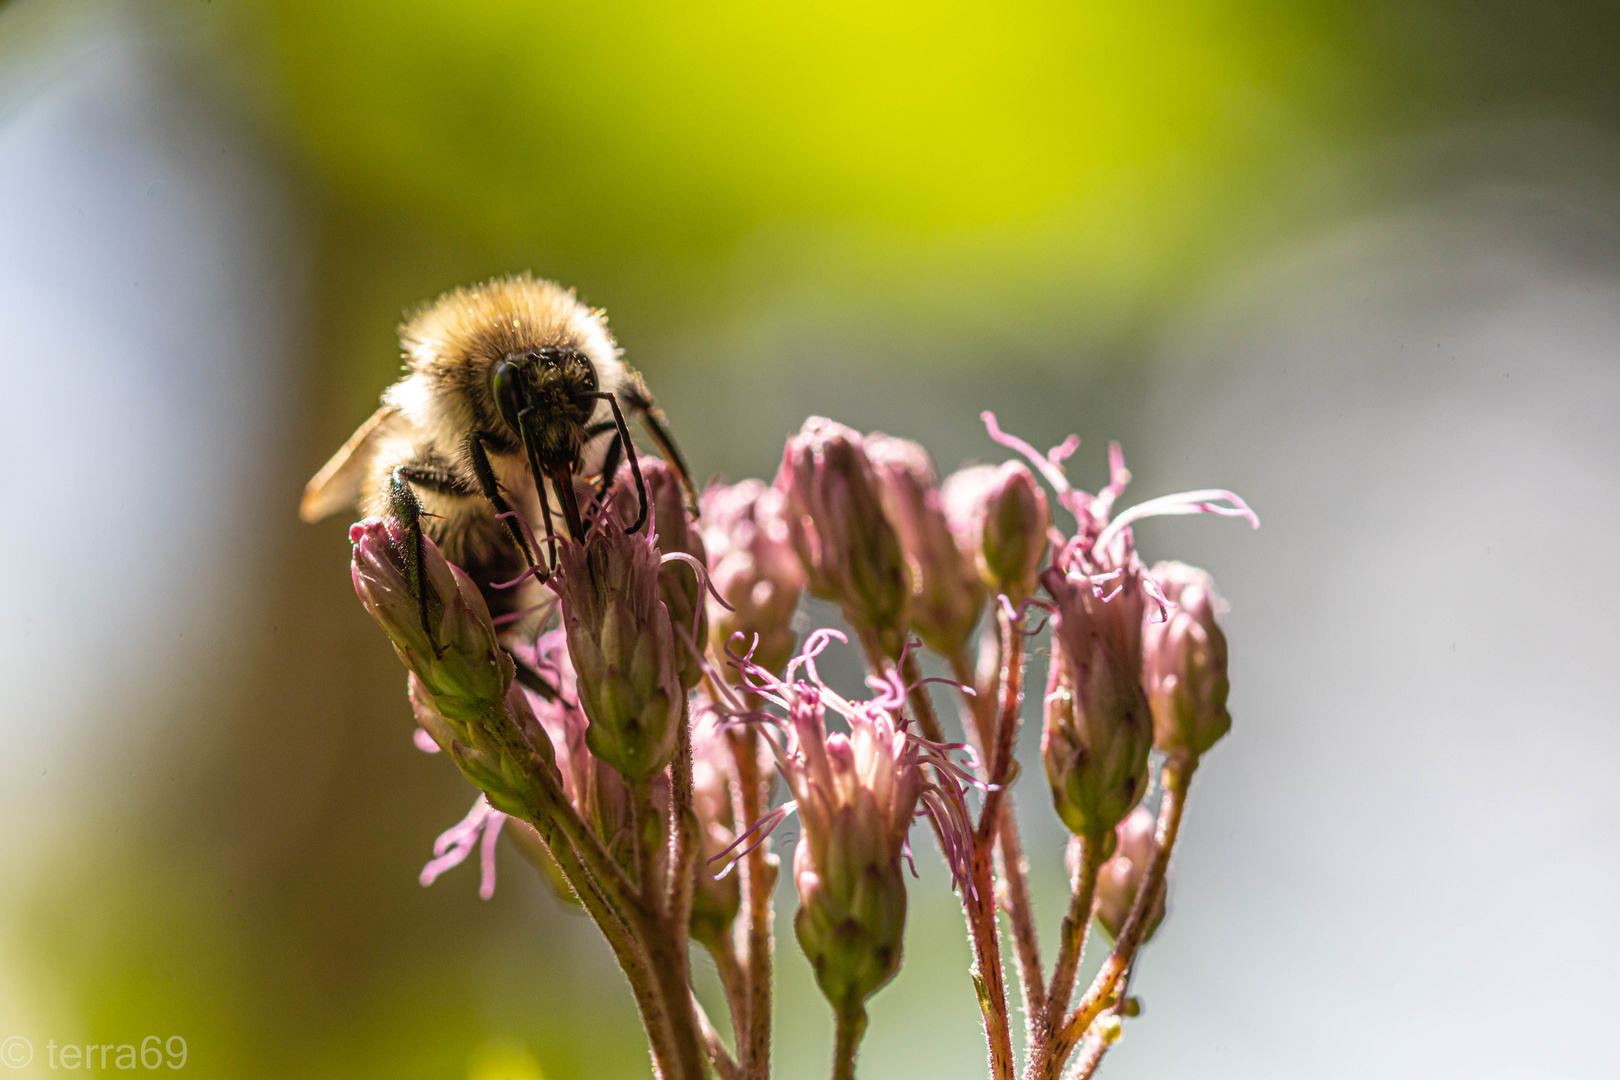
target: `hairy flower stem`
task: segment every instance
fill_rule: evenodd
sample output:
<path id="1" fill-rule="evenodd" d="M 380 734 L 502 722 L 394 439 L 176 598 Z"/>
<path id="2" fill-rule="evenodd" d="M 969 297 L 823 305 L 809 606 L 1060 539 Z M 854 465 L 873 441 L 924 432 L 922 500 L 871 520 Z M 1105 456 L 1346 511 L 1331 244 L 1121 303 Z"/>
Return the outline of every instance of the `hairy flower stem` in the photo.
<path id="1" fill-rule="evenodd" d="M 635 869 L 641 904 L 649 915 L 656 917 L 664 914 L 663 883 L 657 877 L 657 850 L 648 842 L 649 824 L 657 819 L 657 811 L 652 798 L 652 790 L 649 782 L 631 783 L 632 809 L 632 862 Z"/>
<path id="2" fill-rule="evenodd" d="M 742 1080 L 743 1074 L 741 1067 L 733 1058 L 725 1046 L 720 1034 L 709 1019 L 701 1004 L 694 995 L 692 999 L 692 1007 L 700 1029 L 709 1058 L 721 1080 Z"/>
<path id="3" fill-rule="evenodd" d="M 1075 1062 L 1075 1067 L 1068 1075 L 1067 1080 L 1089 1080 L 1094 1075 L 1110 1045 L 1106 1040 L 1096 1036 L 1089 1036 L 1085 1041 L 1080 1053 Z"/>
<path id="4" fill-rule="evenodd" d="M 654 1065 L 659 1076 L 671 1076 L 675 1067 L 675 1056 L 668 1015 L 656 990 L 646 958 L 627 927 L 611 909 L 555 821 L 546 820 L 535 826 L 556 864 L 582 905 L 603 934 L 628 980 L 645 1028 Z"/>
<path id="5" fill-rule="evenodd" d="M 1026 1044 L 1031 1043 L 1034 1021 L 1044 1007 L 1046 994 L 1036 921 L 1028 883 L 1028 869 L 1010 793 L 1003 802 L 997 829 L 997 880 L 1005 891 L 1001 899 L 1009 918 L 1026 1017 Z M 993 685 L 982 685 L 965 650 L 958 650 L 948 657 L 955 680 L 977 691 L 974 695 L 962 694 L 964 726 L 988 779 L 989 760 L 986 747 L 992 742 L 1000 682 L 999 664 L 993 676 Z"/>
<path id="6" fill-rule="evenodd" d="M 681 952 L 687 951 L 692 900 L 695 878 L 695 862 L 698 855 L 697 821 L 693 806 L 693 758 L 689 694 L 683 694 L 677 740 L 676 754 L 670 766 L 672 787 L 668 897 L 667 911 Z"/>
<path id="7" fill-rule="evenodd" d="M 837 1016 L 836 1027 L 836 1041 L 832 1076 L 832 1080 L 854 1080 L 857 1051 L 867 1025 L 867 1015 L 863 1007 L 856 1006 L 846 1011 L 840 1011 Z"/>
<path id="8" fill-rule="evenodd" d="M 1191 778 L 1197 763 L 1194 758 L 1173 758 L 1166 765 L 1163 775 L 1165 794 L 1159 817 L 1156 852 L 1114 948 L 1079 1004 L 1053 1040 L 1050 1051 L 1036 1072 L 1033 1059 L 1025 1080 L 1057 1080 L 1064 1063 L 1095 1020 L 1116 1002 L 1122 977 L 1129 971 L 1150 923 L 1158 893 L 1163 887 L 1170 859 L 1180 828 Z"/>
<path id="9" fill-rule="evenodd" d="M 1038 1075 L 1045 1057 L 1051 1052 L 1055 1035 L 1061 1026 L 1073 993 L 1075 977 L 1084 952 L 1101 861 L 1097 847 L 1082 837 L 1076 839 L 1080 855 L 1069 908 L 1062 925 L 1059 951 L 1045 1005 L 1038 1017 L 1032 1017 L 1029 1068 L 1032 1075 Z"/>
<path id="10" fill-rule="evenodd" d="M 742 863 L 742 886 L 746 899 L 739 929 L 746 959 L 747 995 L 744 1025 L 737 1027 L 738 1053 L 747 1080 L 768 1080 L 772 1028 L 773 974 L 773 897 L 778 874 L 778 861 L 765 840 L 755 846 Z M 745 729 L 729 734 L 736 767 L 736 821 L 753 823 L 762 817 L 767 793 L 758 767 L 759 737 L 753 729 Z M 750 709 L 761 708 L 757 696 L 749 695 L 747 704 Z"/>
<path id="11" fill-rule="evenodd" d="M 747 1011 L 749 1003 L 747 981 L 747 975 L 732 941 L 720 940 L 708 950 L 714 962 L 726 998 L 738 1049 L 739 1063 L 746 1044 Z"/>
<path id="12" fill-rule="evenodd" d="M 996 920 L 992 854 L 1002 822 L 1008 787 L 1014 775 L 1014 751 L 1022 703 L 1024 658 L 1022 642 L 1005 610 L 996 611 L 1003 662 L 1000 679 L 999 712 L 992 745 L 986 746 L 989 786 L 974 837 L 973 894 L 967 898 L 976 962 L 975 979 L 986 1026 L 992 1079 L 1011 1078 L 1014 1073 L 1006 992 L 1001 967 L 999 932 Z"/>
<path id="13" fill-rule="evenodd" d="M 942 728 L 935 711 L 926 685 L 921 684 L 922 674 L 915 649 L 906 653 L 901 666 L 901 673 L 905 684 L 911 688 L 908 695 L 914 718 L 923 737 L 931 742 L 942 743 L 946 740 Z"/>

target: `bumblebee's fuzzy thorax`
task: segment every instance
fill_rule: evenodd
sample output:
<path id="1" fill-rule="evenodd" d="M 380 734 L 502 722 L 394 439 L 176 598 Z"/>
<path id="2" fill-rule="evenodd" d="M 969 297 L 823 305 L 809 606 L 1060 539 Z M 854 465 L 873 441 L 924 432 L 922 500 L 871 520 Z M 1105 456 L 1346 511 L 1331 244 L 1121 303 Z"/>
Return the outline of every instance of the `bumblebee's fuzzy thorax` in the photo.
<path id="1" fill-rule="evenodd" d="M 411 317 L 400 330 L 409 375 L 393 395 L 395 403 L 420 427 L 433 433 L 445 451 L 472 429 L 492 436 L 491 450 L 500 453 L 519 453 L 521 437 L 494 397 L 493 380 L 498 365 L 514 362 L 525 368 L 525 388 L 552 410 L 545 428 L 570 427 L 570 432 L 550 431 L 544 441 L 558 452 L 577 455 L 583 427 L 599 410 L 599 402 L 582 397 L 588 392 L 616 390 L 622 378 L 619 351 L 607 329 L 605 315 L 582 304 L 571 290 L 524 275 L 498 279 L 473 287 L 452 290 Z M 547 356 L 562 363 L 545 363 Z"/>

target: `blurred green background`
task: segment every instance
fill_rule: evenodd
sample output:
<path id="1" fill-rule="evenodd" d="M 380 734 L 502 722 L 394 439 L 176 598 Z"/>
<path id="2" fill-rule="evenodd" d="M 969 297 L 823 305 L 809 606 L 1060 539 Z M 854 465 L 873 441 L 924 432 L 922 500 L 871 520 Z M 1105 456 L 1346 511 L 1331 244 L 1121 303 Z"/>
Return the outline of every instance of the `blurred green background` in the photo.
<path id="1" fill-rule="evenodd" d="M 0 616 L 0 1038 L 22 1034 L 42 1049 L 18 1075 L 45 1076 L 43 1045 L 184 1036 L 190 1072 L 208 1077 L 610 1078 L 648 1075 L 631 1002 L 604 949 L 506 849 L 496 899 L 481 904 L 469 869 L 422 890 L 415 873 L 472 796 L 450 767 L 413 750 L 401 669 L 351 596 L 341 521 L 302 528 L 292 511 L 304 480 L 372 408 L 399 365 L 395 329 L 404 309 L 455 285 L 524 268 L 578 287 L 647 376 L 700 475 L 771 475 L 785 434 L 810 412 L 925 440 L 945 467 L 996 454 L 976 420 L 986 406 L 1040 446 L 1081 431 L 1080 480 L 1101 483 L 1105 441 L 1124 438 L 1142 496 L 1213 484 L 1241 489 L 1268 524 L 1253 537 L 1223 523 L 1155 523 L 1140 530 L 1148 554 L 1209 564 L 1232 599 L 1235 735 L 1201 777 L 1171 918 L 1142 969 L 1147 1010 L 1109 1065 L 1110 1076 L 1615 1076 L 1620 1058 L 1601 1030 L 1617 999 L 1595 971 L 1620 959 L 1611 913 L 1620 896 L 1620 802 L 1602 778 L 1620 743 L 1599 675 L 1620 642 L 1605 620 L 1620 457 L 1614 438 L 1620 272 L 1620 8 L 1609 2 L 1251 2 L 805 5 L 264 0 L 14 0 L 0 7 L 0 341 L 11 598 Z M 981 1076 L 984 1071 L 960 919 L 936 860 L 922 867 L 901 977 L 876 1000 L 863 1076 Z M 823 1073 L 831 1026 L 790 933 L 782 939 L 778 1071 L 787 1080 Z M 1029 755 L 1022 803 L 1048 933 L 1061 912 L 1061 836 Z"/>

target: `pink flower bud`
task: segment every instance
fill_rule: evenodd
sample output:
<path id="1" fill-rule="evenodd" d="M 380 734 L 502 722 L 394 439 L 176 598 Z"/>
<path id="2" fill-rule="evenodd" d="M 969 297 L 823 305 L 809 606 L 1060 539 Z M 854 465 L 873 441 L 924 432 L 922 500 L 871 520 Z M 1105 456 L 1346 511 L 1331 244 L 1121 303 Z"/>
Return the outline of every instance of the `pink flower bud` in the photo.
<path id="1" fill-rule="evenodd" d="M 827 999 L 838 1013 L 849 1013 L 892 977 L 900 965 L 907 902 L 900 862 L 907 857 L 907 835 L 915 817 L 929 817 L 942 841 L 955 882 L 967 885 L 973 846 L 963 793 L 973 775 L 949 756 L 954 747 L 928 742 L 895 725 L 892 715 L 908 694 L 898 675 L 871 682 L 879 696 L 864 702 L 849 702 L 824 684 L 817 673 L 815 658 L 839 632 L 815 631 L 787 668 L 789 679 L 801 666 L 808 678 L 787 682 L 748 659 L 738 663 L 745 689 L 788 713 L 784 720 L 758 710 L 727 710 L 745 722 L 776 726 L 783 739 L 768 734 L 766 740 L 779 753 L 779 769 L 795 798 L 750 827 L 741 839 L 757 843 L 795 808 L 803 826 L 794 861 L 794 878 L 802 903 L 794 921 L 797 935 Z M 824 716 L 829 707 L 849 722 L 849 734 L 827 732 Z"/>
<path id="2" fill-rule="evenodd" d="M 405 550 L 405 531 L 398 519 L 372 517 L 351 526 L 352 580 L 363 605 L 389 636 L 402 662 L 420 679 L 439 713 L 461 724 L 472 723 L 501 709 L 514 672 L 511 660 L 499 646 L 484 600 L 470 579 L 445 559 L 431 540 L 422 538 L 422 587 L 425 592 L 431 637 L 423 627 L 420 607 L 408 584 Z"/>
<path id="3" fill-rule="evenodd" d="M 911 627 L 929 648 L 945 656 L 962 651 L 978 623 L 986 594 L 975 567 L 958 546 L 947 521 L 935 466 L 927 451 L 915 442 L 875 433 L 866 437 L 865 444 L 879 481 L 884 508 L 897 531 L 912 574 L 914 590 L 910 610 Z"/>
<path id="4" fill-rule="evenodd" d="M 794 923 L 797 937 L 816 974 L 818 984 L 836 1012 L 858 1007 L 898 971 L 901 961 L 907 899 L 901 865 L 902 851 L 920 791 L 918 772 L 907 759 L 905 740 L 884 714 L 860 714 L 849 735 L 826 733 L 819 695 L 813 688 L 802 688 L 792 712 L 797 753 L 783 770 L 796 798 L 803 831 L 794 856 L 794 878 L 801 901 Z"/>
<path id="5" fill-rule="evenodd" d="M 793 549 L 783 511 L 783 495 L 758 480 L 746 480 L 735 485 L 712 484 L 702 496 L 704 540 L 712 583 L 732 611 L 709 599 L 708 616 L 715 656 L 723 657 L 732 636 L 741 634 L 743 651 L 754 647 L 753 661 L 772 673 L 781 673 L 797 640 L 791 625 L 805 581 L 805 571 Z M 741 674 L 728 666 L 723 673 L 734 682 Z"/>
<path id="6" fill-rule="evenodd" d="M 700 857 L 697 862 L 690 921 L 691 933 L 695 940 L 710 947 L 720 946 L 735 919 L 740 906 L 738 876 L 730 873 L 716 879 L 710 863 L 720 857 L 736 841 L 731 782 L 736 770 L 731 745 L 712 714 L 707 713 L 694 724 L 692 740 L 694 796 L 693 807 L 699 825 Z"/>
<path id="7" fill-rule="evenodd" d="M 1229 689 L 1226 639 L 1215 618 L 1223 606 L 1206 571 L 1177 562 L 1160 562 L 1150 574 L 1174 608 L 1164 622 L 1148 622 L 1143 626 L 1145 659 L 1144 684 L 1153 714 L 1155 745 L 1167 753 L 1199 757 L 1231 729 L 1231 718 L 1226 706 Z"/>
<path id="8" fill-rule="evenodd" d="M 583 543 L 567 542 L 560 545 L 559 571 L 551 578 L 560 598 L 568 649 L 576 673 L 580 706 L 590 722 L 585 741 L 593 754 L 633 783 L 645 781 L 667 766 L 674 754 L 683 693 L 679 679 L 680 665 L 668 612 L 659 595 L 660 553 L 644 533 L 628 534 L 610 525 L 592 529 Z"/>
<path id="9" fill-rule="evenodd" d="M 565 797 L 608 849 L 610 854 L 628 871 L 632 869 L 634 852 L 632 826 L 631 796 L 624 777 L 597 758 L 587 744 L 591 724 L 579 707 L 579 682 L 569 653 L 564 646 L 566 631 L 555 630 L 541 636 L 531 649 L 520 646 L 520 657 L 541 672 L 559 689 L 555 700 L 545 701 L 534 695 L 528 696 L 553 752 Z M 667 811 L 670 800 L 667 774 L 660 773 L 652 778 L 653 804 Z M 650 823 L 645 841 L 649 849 L 662 854 L 666 846 L 662 818 Z"/>
<path id="10" fill-rule="evenodd" d="M 807 571 L 809 587 L 815 595 L 838 602 L 846 619 L 860 631 L 875 633 L 880 647 L 892 658 L 898 658 L 905 641 L 911 582 L 896 530 L 884 514 L 877 479 L 858 432 L 827 419 L 813 416 L 788 440 L 774 486 L 784 494 L 790 537 Z"/>
<path id="11" fill-rule="evenodd" d="M 676 634 L 682 688 L 690 690 L 702 679 L 703 665 L 694 648 L 702 650 L 709 634 L 704 600 L 705 586 L 695 566 L 680 560 L 664 562 L 659 575 L 659 596 L 665 605 Z M 693 557 L 699 567 L 707 564 L 704 538 L 686 515 L 685 488 L 669 465 L 656 458 L 642 458 L 639 464 L 651 506 L 650 527 L 657 550 L 664 555 L 678 553 Z M 632 470 L 627 465 L 621 469 L 611 496 L 616 514 L 622 526 L 633 524 L 640 511 L 639 494 Z"/>
<path id="12" fill-rule="evenodd" d="M 1050 566 L 1040 577 L 1056 607 L 1052 620 L 1054 649 L 1045 702 L 1042 754 L 1057 811 L 1067 828 L 1099 847 L 1145 792 L 1148 780 L 1148 756 L 1152 741 L 1152 718 L 1141 684 L 1142 660 L 1141 628 L 1146 599 L 1133 553 L 1110 582 L 1099 584 Z"/>
<path id="13" fill-rule="evenodd" d="M 1144 807 L 1136 807 L 1117 828 L 1117 844 L 1115 852 L 1099 869 L 1094 909 L 1096 918 L 1111 937 L 1117 938 L 1129 916 L 1149 867 L 1157 851 L 1155 815 Z M 1151 938 L 1165 914 L 1165 889 L 1161 888 L 1148 922 L 1144 942 Z"/>
<path id="14" fill-rule="evenodd" d="M 993 592 L 1006 595 L 1015 604 L 1034 593 L 1052 519 L 1047 497 L 1028 468 L 1022 462 L 1010 461 L 998 466 L 977 466 L 960 470 L 947 479 L 943 492 L 945 512 L 960 549 L 973 561 L 981 579 Z"/>

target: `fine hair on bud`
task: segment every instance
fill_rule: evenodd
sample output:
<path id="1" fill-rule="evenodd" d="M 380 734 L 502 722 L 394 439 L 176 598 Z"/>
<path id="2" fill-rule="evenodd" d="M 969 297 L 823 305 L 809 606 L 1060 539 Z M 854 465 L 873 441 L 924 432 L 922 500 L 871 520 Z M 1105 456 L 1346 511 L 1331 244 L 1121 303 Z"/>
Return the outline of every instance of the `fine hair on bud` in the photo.
<path id="1" fill-rule="evenodd" d="M 948 657 L 964 650 L 981 617 L 986 591 L 975 564 L 958 545 L 945 514 L 944 501 L 933 459 L 919 443 L 873 432 L 864 442 L 877 475 L 884 508 L 896 529 L 912 575 L 913 593 L 910 608 L 910 627 L 932 651 Z"/>
<path id="2" fill-rule="evenodd" d="M 593 754 L 632 783 L 644 782 L 667 766 L 674 754 L 683 701 L 677 645 L 667 608 L 660 598 L 661 555 L 645 533 L 630 534 L 613 527 L 593 528 L 583 543 L 564 542 L 559 549 L 559 570 L 552 578 L 559 596 L 568 650 L 575 670 L 580 705 L 589 722 L 585 741 Z"/>
<path id="3" fill-rule="evenodd" d="M 809 588 L 814 595 L 837 602 L 848 622 L 864 635 L 870 635 L 888 658 L 898 659 L 905 642 L 912 583 L 898 534 L 885 513 L 877 479 L 859 432 L 825 418 L 812 417 L 788 440 L 774 486 L 783 493 L 789 534 L 806 570 Z"/>

